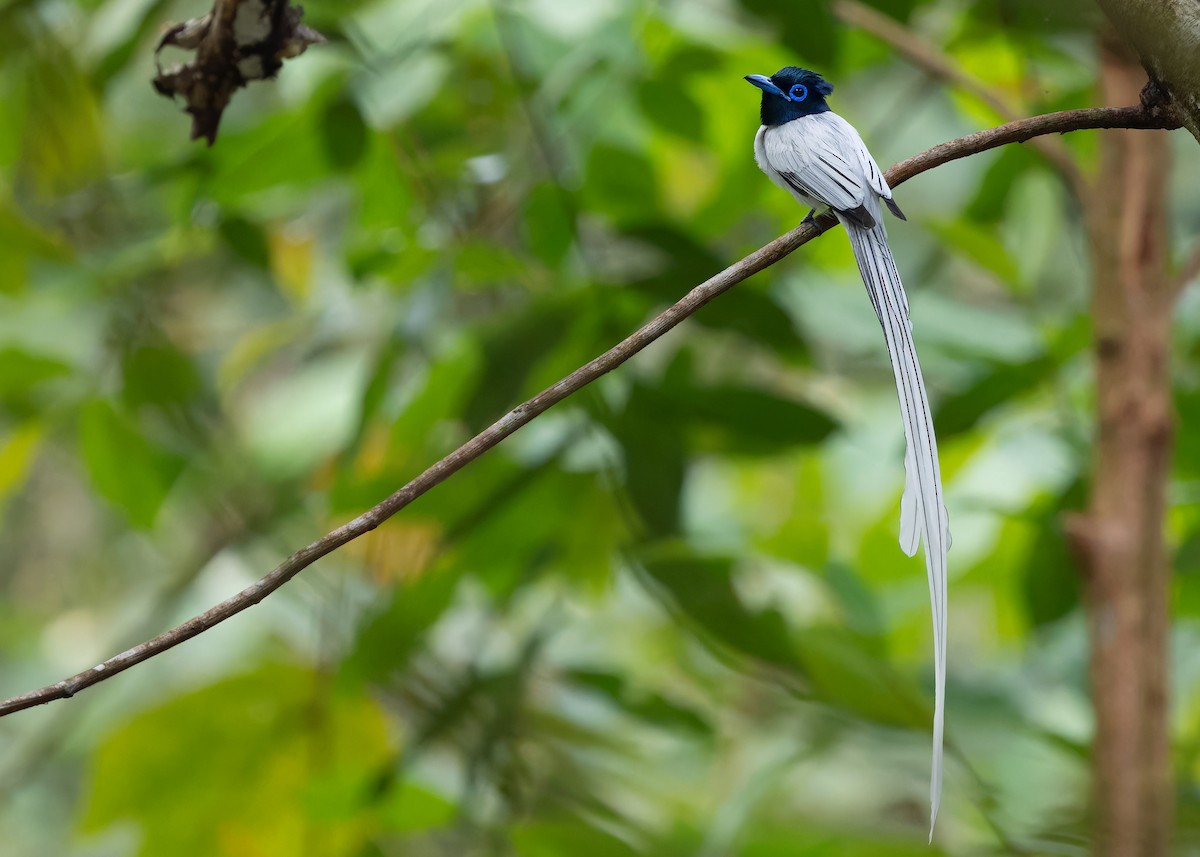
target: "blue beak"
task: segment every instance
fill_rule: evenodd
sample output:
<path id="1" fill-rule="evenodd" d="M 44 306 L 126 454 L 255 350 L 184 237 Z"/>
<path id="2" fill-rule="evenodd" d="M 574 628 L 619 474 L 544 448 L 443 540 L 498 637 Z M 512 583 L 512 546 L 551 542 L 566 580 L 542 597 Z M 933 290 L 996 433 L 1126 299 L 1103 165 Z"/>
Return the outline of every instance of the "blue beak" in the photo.
<path id="1" fill-rule="evenodd" d="M 775 95 L 785 100 L 791 101 L 791 98 L 778 87 L 767 76 L 756 74 L 744 76 L 746 81 L 768 93 Z"/>

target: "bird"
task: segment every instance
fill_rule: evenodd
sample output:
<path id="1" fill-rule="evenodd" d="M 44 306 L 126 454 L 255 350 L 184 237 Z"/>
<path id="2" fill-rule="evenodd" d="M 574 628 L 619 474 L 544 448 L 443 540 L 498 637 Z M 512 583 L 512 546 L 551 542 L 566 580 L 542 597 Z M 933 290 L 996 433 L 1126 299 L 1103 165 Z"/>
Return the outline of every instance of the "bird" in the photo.
<path id="1" fill-rule="evenodd" d="M 751 74 L 744 79 L 761 90 L 760 126 L 754 140 L 755 161 L 770 179 L 810 209 L 803 222 L 812 222 L 817 209 L 830 208 L 847 232 L 862 279 L 884 335 L 896 383 L 906 439 L 904 488 L 901 501 L 900 545 L 912 557 L 923 540 L 931 604 L 935 668 L 935 700 L 930 795 L 930 842 L 941 800 L 945 694 L 947 609 L 947 555 L 951 542 L 932 416 L 912 334 L 908 301 L 883 225 L 883 205 L 899 220 L 906 220 L 885 178 L 854 126 L 830 109 L 827 100 L 835 88 L 818 72 L 789 65 L 770 76 Z"/>

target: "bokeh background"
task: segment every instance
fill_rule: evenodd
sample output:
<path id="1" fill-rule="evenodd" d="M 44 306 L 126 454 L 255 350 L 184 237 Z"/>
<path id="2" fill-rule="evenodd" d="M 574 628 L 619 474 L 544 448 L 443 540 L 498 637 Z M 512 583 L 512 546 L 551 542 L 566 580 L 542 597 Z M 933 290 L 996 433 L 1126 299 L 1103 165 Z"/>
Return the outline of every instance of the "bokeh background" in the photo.
<path id="1" fill-rule="evenodd" d="M 1029 146 L 1013 146 L 933 170 L 897 191 L 909 222 L 888 221 L 936 414 L 952 529 L 947 777 L 936 843 L 926 846 L 933 670 L 925 566 L 897 547 L 903 436 L 886 350 L 843 235 L 835 231 L 719 299 L 645 353 L 543 417 L 373 533 L 319 563 L 255 609 L 76 698 L 0 720 L 0 834 L 4 855 L 440 856 L 1083 854 L 1090 848 L 1087 636 L 1060 516 L 1084 503 L 1092 432 L 1087 259 L 1079 204 L 1053 163 Z M 933 75 L 851 20 L 861 3 L 595 0 L 333 0 L 309 3 L 305 20 L 331 39 L 235 97 L 214 149 L 187 140 L 189 118 L 151 90 L 154 43 L 163 24 L 203 14 L 204 4 L 138 0 L 8 0 L 0 17 L 0 695 L 13 695 L 77 672 L 230 596 L 299 546 L 366 509 L 520 401 L 614 343 L 684 291 L 797 223 L 804 213 L 755 168 L 751 150 L 760 96 L 741 77 L 802 63 L 834 81 L 833 107 L 857 126 L 882 165 L 1006 118 L 969 89 Z M 870 0 L 869 6 L 1024 114 L 1096 104 L 1098 15 L 1088 2 Z M 1181 430 L 1168 514 L 1174 557 L 1173 725 L 1181 842 L 1200 829 L 1195 779 L 1200 742 L 1200 447 L 1200 295 L 1186 292 L 1174 331 Z M 1180 257 L 1200 223 L 1195 139 L 1174 134 L 1172 224 Z M 1061 140 L 1084 172 L 1095 170 L 1095 134 L 1081 131 Z"/>

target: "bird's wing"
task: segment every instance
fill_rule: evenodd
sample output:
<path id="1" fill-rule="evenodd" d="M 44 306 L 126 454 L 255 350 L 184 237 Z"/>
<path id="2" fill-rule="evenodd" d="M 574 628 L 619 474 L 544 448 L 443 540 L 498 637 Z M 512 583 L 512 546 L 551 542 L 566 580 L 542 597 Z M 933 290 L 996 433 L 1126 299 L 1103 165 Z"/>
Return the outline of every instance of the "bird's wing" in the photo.
<path id="1" fill-rule="evenodd" d="M 898 219 L 906 220 L 904 213 L 894 201 L 890 186 L 872 155 L 855 128 L 835 113 L 828 113 L 828 123 L 837 127 L 838 136 L 850 141 L 850 147 L 855 153 L 857 162 L 866 183 L 883 201 Z"/>
<path id="2" fill-rule="evenodd" d="M 765 158 L 772 169 L 796 192 L 845 214 L 851 221 L 868 228 L 874 224 L 875 218 L 866 205 L 868 198 L 878 194 L 867 183 L 850 139 L 840 132 L 840 128 L 824 119 L 835 114 L 825 113 L 801 118 L 766 130 L 763 141 Z"/>

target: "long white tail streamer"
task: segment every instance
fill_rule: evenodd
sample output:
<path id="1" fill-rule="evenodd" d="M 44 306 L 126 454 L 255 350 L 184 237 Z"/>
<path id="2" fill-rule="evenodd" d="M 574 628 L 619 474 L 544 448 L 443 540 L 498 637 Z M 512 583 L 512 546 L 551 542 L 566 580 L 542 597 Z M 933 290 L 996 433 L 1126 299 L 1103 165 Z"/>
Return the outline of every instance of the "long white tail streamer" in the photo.
<path id="1" fill-rule="evenodd" d="M 919 538 L 925 542 L 925 557 L 932 609 L 935 665 L 935 704 L 932 754 L 930 840 L 939 808 L 942 784 L 947 614 L 947 554 L 951 541 L 944 502 L 937 448 L 927 395 L 913 340 L 904 288 L 889 247 L 877 201 L 872 207 L 876 225 L 868 229 L 839 217 L 848 234 L 864 282 L 882 328 L 889 351 L 903 417 L 906 442 L 905 467 L 906 478 L 901 503 L 900 546 L 909 557 L 916 553 Z"/>

